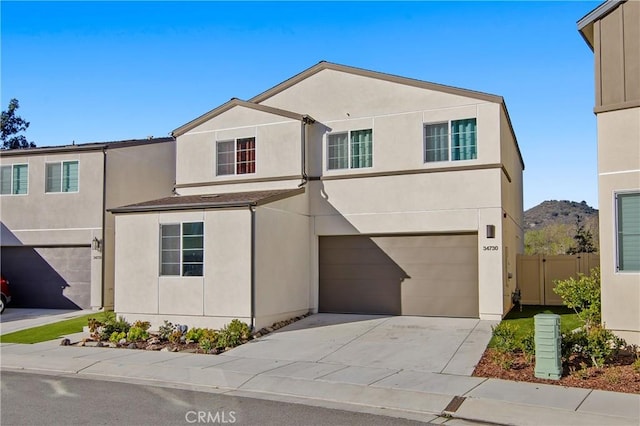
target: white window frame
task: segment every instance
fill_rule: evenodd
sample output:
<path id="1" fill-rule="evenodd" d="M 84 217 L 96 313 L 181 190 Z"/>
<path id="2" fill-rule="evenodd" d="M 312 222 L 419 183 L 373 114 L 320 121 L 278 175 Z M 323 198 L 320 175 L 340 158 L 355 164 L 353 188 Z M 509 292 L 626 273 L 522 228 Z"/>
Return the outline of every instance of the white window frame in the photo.
<path id="1" fill-rule="evenodd" d="M 0 167 L 11 167 L 10 188 L 10 192 L 6 194 L 0 194 L 0 196 L 24 196 L 29 194 L 29 163 L 15 163 L 13 164 L 6 164 L 0 165 Z M 26 188 L 26 193 L 14 193 L 15 188 L 14 187 L 14 169 L 18 166 L 26 166 L 27 175 Z"/>
<path id="2" fill-rule="evenodd" d="M 462 161 L 476 161 L 479 156 L 478 129 L 478 122 L 477 117 L 470 117 L 466 118 L 461 118 L 423 123 L 423 164 L 446 163 L 456 163 Z M 452 138 L 453 134 L 452 129 L 452 124 L 454 121 L 471 120 L 476 119 L 475 142 L 476 158 L 472 159 L 465 159 L 455 160 L 453 159 L 452 144 Z M 447 124 L 447 160 L 427 161 L 427 126 L 438 125 L 441 124 Z"/>
<path id="3" fill-rule="evenodd" d="M 639 190 L 619 191 L 614 192 L 614 206 L 613 210 L 614 216 L 614 228 L 613 233 L 614 237 L 615 257 L 614 259 L 615 271 L 616 274 L 640 274 L 640 270 L 624 269 L 620 268 L 621 261 L 620 256 L 621 255 L 620 251 L 619 226 L 620 228 L 619 217 L 620 217 L 618 196 L 623 195 L 635 195 L 640 197 L 640 188 Z"/>
<path id="4" fill-rule="evenodd" d="M 375 145 L 373 127 L 369 128 L 365 128 L 352 130 L 339 131 L 327 133 L 325 139 L 325 151 L 326 165 L 325 167 L 326 171 L 356 170 L 367 169 L 372 169 L 374 166 L 374 147 Z M 371 166 L 363 167 L 353 167 L 352 156 L 351 136 L 352 132 L 358 132 L 361 131 L 371 131 Z M 347 168 L 329 168 L 329 136 L 347 134 Z"/>
<path id="5" fill-rule="evenodd" d="M 45 191 L 45 194 L 71 194 L 80 192 L 80 160 L 62 160 L 64 161 L 46 162 L 45 165 L 45 177 L 44 175 L 45 183 L 44 187 Z M 64 175 L 64 165 L 69 163 L 77 163 L 77 189 L 74 191 L 63 191 Z M 47 191 L 47 168 L 51 165 L 60 164 L 60 191 Z"/>
<path id="6" fill-rule="evenodd" d="M 204 242 L 205 235 L 205 226 L 204 221 L 184 221 L 180 222 L 161 223 L 159 227 L 159 262 L 158 264 L 159 268 L 158 272 L 160 277 L 200 278 L 205 276 L 205 240 Z M 202 225 L 202 271 L 202 275 L 185 275 L 183 267 L 185 263 L 183 259 L 184 246 L 183 242 L 184 234 L 184 224 L 201 223 Z M 162 238 L 163 240 L 162 227 L 165 226 L 179 226 L 179 233 L 178 237 L 179 243 L 179 274 L 163 274 L 162 268 L 163 264 L 162 253 L 163 255 L 163 245 Z"/>
<path id="7" fill-rule="evenodd" d="M 257 138 L 254 136 L 248 136 L 244 137 L 232 138 L 228 139 L 216 140 L 215 147 L 215 176 L 236 176 L 251 175 L 255 175 L 257 171 L 257 167 L 258 163 L 257 158 Z M 245 139 L 251 139 L 252 137 L 254 140 L 254 171 L 249 173 L 237 173 L 238 161 L 237 162 L 238 146 L 238 141 Z M 233 169 L 233 173 L 223 174 L 219 174 L 218 152 L 218 148 L 219 144 L 224 143 L 228 143 L 233 141 L 233 149 L 234 156 Z"/>

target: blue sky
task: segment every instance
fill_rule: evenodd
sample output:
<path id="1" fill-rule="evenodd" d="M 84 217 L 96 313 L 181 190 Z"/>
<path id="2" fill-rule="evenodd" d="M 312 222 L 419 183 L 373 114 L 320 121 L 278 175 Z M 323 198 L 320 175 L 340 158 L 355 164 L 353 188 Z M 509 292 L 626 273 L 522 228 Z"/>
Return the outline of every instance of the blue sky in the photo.
<path id="1" fill-rule="evenodd" d="M 234 97 L 248 99 L 322 60 L 504 96 L 526 165 L 524 176 L 524 204 L 527 209 L 547 199 L 583 200 L 597 208 L 596 120 L 593 114 L 594 97 L 593 54 L 576 30 L 576 22 L 601 2 L 303 2 L 234 2 L 1 2 L 1 101 L 3 111 L 12 97 L 20 100 L 19 115 L 32 123 L 25 135 L 39 146 L 165 136 L 176 128 Z"/>

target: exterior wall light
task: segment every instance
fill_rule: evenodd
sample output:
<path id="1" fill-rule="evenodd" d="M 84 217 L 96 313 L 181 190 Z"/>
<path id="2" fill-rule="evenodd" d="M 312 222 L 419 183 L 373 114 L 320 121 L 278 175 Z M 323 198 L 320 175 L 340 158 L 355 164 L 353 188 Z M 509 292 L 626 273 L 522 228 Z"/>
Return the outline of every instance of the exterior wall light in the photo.
<path id="1" fill-rule="evenodd" d="M 102 240 L 101 240 L 96 237 L 94 237 L 92 241 L 92 249 L 96 251 L 101 252 L 102 250 Z"/>
<path id="2" fill-rule="evenodd" d="M 489 238 L 495 238 L 495 225 L 486 225 L 486 237 Z"/>

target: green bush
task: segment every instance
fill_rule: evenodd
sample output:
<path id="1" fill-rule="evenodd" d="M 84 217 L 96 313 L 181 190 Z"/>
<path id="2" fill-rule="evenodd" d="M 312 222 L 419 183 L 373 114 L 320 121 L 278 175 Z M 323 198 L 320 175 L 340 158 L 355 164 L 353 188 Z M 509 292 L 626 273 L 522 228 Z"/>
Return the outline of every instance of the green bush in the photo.
<path id="1" fill-rule="evenodd" d="M 600 272 L 599 268 L 593 268 L 588 276 L 583 274 L 579 274 L 577 279 L 571 277 L 565 280 L 559 280 L 555 281 L 555 285 L 554 292 L 562 298 L 565 305 L 575 311 L 578 316 L 584 323 L 588 329 L 601 323 L 601 291 Z"/>
<path id="2" fill-rule="evenodd" d="M 210 329 L 202 329 L 202 333 L 199 339 L 199 345 L 201 349 L 207 353 L 217 345 L 218 333 L 216 330 Z"/>
<path id="3" fill-rule="evenodd" d="M 132 327 L 136 327 L 141 329 L 145 331 L 148 331 L 151 325 L 149 321 L 142 321 L 138 320 L 133 323 Z"/>
<path id="4" fill-rule="evenodd" d="M 219 331 L 217 341 L 217 347 L 219 348 L 234 347 L 240 345 L 243 340 L 247 340 L 250 335 L 250 330 L 248 325 L 236 319 L 233 319 L 230 324 L 226 325 Z"/>
<path id="5" fill-rule="evenodd" d="M 202 337 L 204 333 L 204 329 L 200 328 L 191 328 L 187 332 L 186 331 L 185 338 L 187 342 L 193 342 L 198 343 Z"/>
<path id="6" fill-rule="evenodd" d="M 164 320 L 164 324 L 159 327 L 159 332 L 158 337 L 163 341 L 167 341 L 176 329 L 175 325 L 170 322 L 166 320 Z"/>
<path id="7" fill-rule="evenodd" d="M 124 332 L 120 332 L 114 331 L 109 337 L 108 339 L 109 341 L 114 343 L 118 343 L 121 339 L 126 338 L 126 333 Z"/>
<path id="8" fill-rule="evenodd" d="M 520 346 L 516 338 L 516 332 L 518 327 L 504 321 L 496 325 L 491 327 L 495 349 L 500 352 L 514 352 Z"/>
<path id="9" fill-rule="evenodd" d="M 518 343 L 520 348 L 527 358 L 528 362 L 531 362 L 533 357 L 535 353 L 535 330 L 530 330 L 524 334 L 521 339 Z"/>
<path id="10" fill-rule="evenodd" d="M 145 328 L 134 325 L 129 330 L 126 336 L 127 340 L 131 342 L 141 341 L 145 340 L 149 338 L 149 334 Z"/>
<path id="11" fill-rule="evenodd" d="M 626 342 L 622 339 L 616 336 L 610 331 L 601 326 L 597 326 L 591 328 L 587 333 L 587 343 L 584 354 L 591 359 L 594 366 L 598 367 L 602 367 L 611 360 L 612 356 L 620 349 L 626 346 Z"/>

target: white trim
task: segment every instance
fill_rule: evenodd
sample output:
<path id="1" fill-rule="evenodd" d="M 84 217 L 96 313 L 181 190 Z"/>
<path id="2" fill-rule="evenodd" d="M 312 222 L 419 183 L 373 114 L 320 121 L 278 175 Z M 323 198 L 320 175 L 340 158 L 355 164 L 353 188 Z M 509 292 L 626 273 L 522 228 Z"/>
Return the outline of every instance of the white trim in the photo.
<path id="1" fill-rule="evenodd" d="M 635 195 L 640 196 L 640 189 L 631 189 L 629 190 L 621 190 L 613 192 L 613 201 L 614 205 L 613 212 L 613 222 L 614 228 L 613 232 L 614 242 L 614 274 L 639 274 L 640 271 L 632 270 L 620 270 L 620 254 L 619 247 L 620 249 L 619 238 L 619 204 L 618 195 Z"/>
<path id="2" fill-rule="evenodd" d="M 45 171 L 44 176 L 45 180 L 44 191 L 45 194 L 74 194 L 80 192 L 80 163 L 79 159 L 74 159 L 72 160 L 64 160 L 49 162 L 45 162 Z M 64 163 L 73 163 L 77 163 L 77 190 L 73 191 L 63 191 L 64 177 Z M 47 191 L 47 167 L 52 164 L 60 164 L 60 191 Z"/>
<path id="3" fill-rule="evenodd" d="M 221 177 L 253 175 L 257 173 L 258 158 L 257 153 L 257 143 L 258 139 L 256 135 L 253 136 L 239 137 L 227 139 L 215 140 L 215 154 L 214 169 L 215 177 Z M 254 171 L 250 173 L 244 173 L 238 174 L 237 172 L 238 160 L 237 162 L 238 144 L 238 140 L 243 139 L 249 139 L 254 138 L 254 158 Z M 233 173 L 227 174 L 218 174 L 218 144 L 226 142 L 233 142 L 234 156 L 233 169 Z"/>
<path id="4" fill-rule="evenodd" d="M 205 275 L 205 267 L 206 263 L 205 258 L 205 221 L 204 220 L 188 220 L 177 222 L 169 222 L 165 223 L 159 222 L 158 234 L 159 238 L 159 253 L 158 276 L 159 280 L 165 277 L 194 278 L 199 278 L 204 279 Z M 203 257 L 202 266 L 202 275 L 184 275 L 183 266 L 183 253 L 184 249 L 183 244 L 184 231 L 183 230 L 185 223 L 202 223 L 202 253 Z M 162 275 L 162 268 L 163 261 L 162 256 L 163 249 L 162 238 L 162 227 L 174 225 L 179 226 L 179 236 L 178 236 L 180 245 L 179 248 L 179 274 L 175 275 Z"/>
<path id="5" fill-rule="evenodd" d="M 95 227 L 91 228 L 53 228 L 31 229 L 12 229 L 12 232 L 38 232 L 63 231 L 77 231 L 96 230 L 100 230 L 103 228 L 99 227 Z"/>
<path id="6" fill-rule="evenodd" d="M 4 164 L 0 165 L 0 167 L 11 167 L 10 188 L 10 192 L 6 194 L 0 194 L 0 196 L 24 196 L 29 195 L 29 163 L 28 162 L 24 163 L 16 163 Z M 13 192 L 14 188 L 14 168 L 17 166 L 27 166 L 27 191 L 24 193 L 17 194 Z"/>
<path id="7" fill-rule="evenodd" d="M 375 122 L 372 121 L 371 128 L 348 129 L 348 130 L 325 133 L 323 137 L 324 148 L 324 157 L 325 159 L 324 170 L 329 173 L 335 172 L 354 171 L 374 169 L 374 145 L 375 147 L 374 138 L 374 130 Z M 365 131 L 370 129 L 371 133 L 371 166 L 363 167 L 352 167 L 351 144 L 351 132 Z M 343 168 L 329 169 L 328 136 L 333 135 L 346 134 L 347 134 L 347 168 Z"/>
<path id="8" fill-rule="evenodd" d="M 599 173 L 599 176 L 613 175 L 631 173 L 640 173 L 640 169 L 634 169 L 630 170 L 627 170 L 611 172 L 607 172 Z"/>
<path id="9" fill-rule="evenodd" d="M 263 126 L 269 126 L 276 125 L 294 123 L 298 121 L 291 119 L 293 120 L 287 121 L 281 121 L 277 122 L 254 125 L 243 126 L 227 128 L 217 128 L 213 130 L 206 130 L 194 132 L 190 131 L 181 135 L 177 137 L 180 137 L 190 135 L 195 135 L 202 134 L 213 133 L 221 131 L 227 131 L 241 129 L 256 128 Z"/>

